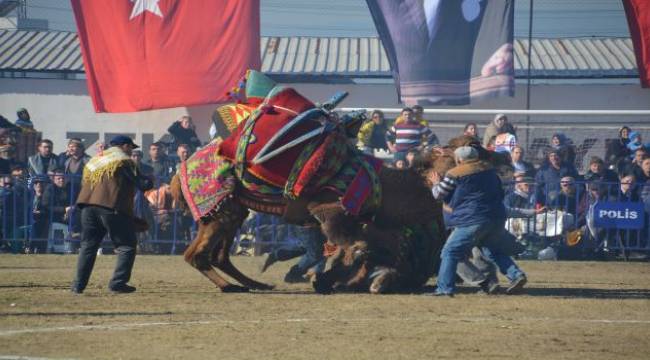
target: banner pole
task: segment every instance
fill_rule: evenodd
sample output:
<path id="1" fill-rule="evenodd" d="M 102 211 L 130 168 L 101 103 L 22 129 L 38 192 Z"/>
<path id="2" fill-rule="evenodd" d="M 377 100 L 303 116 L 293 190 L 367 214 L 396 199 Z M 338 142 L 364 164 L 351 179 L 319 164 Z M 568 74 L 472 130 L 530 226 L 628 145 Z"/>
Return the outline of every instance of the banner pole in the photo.
<path id="1" fill-rule="evenodd" d="M 527 64 L 527 83 L 526 106 L 526 110 L 530 110 L 531 86 L 531 68 L 532 46 L 533 13 L 534 0 L 530 0 L 529 19 L 528 47 L 527 56 L 528 57 Z M 529 147 L 530 141 L 530 116 L 528 113 L 526 116 L 526 154 L 528 154 Z"/>

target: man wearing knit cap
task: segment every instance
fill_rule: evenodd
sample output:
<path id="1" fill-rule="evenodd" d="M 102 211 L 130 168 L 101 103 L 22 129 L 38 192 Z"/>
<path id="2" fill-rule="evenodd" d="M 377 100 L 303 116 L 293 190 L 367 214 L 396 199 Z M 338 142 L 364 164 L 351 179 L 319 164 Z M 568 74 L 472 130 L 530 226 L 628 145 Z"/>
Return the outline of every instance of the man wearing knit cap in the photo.
<path id="1" fill-rule="evenodd" d="M 505 228 L 506 212 L 503 203 L 504 196 L 501 182 L 491 164 L 479 160 L 477 149 L 467 146 L 456 149 L 454 153 L 457 166 L 448 171 L 443 180 L 433 187 L 433 194 L 436 199 L 443 200 L 452 213 L 446 220 L 446 225 L 453 229 L 444 246 L 441 255 L 442 260 L 437 280 L 437 288 L 434 295 L 453 296 L 455 289 L 455 278 L 458 263 L 467 257 L 474 244 L 481 246 L 482 253 L 496 264 L 502 273 L 506 275 L 511 282 L 507 292 L 513 293 L 521 289 L 526 282 L 526 276 L 517 266 L 504 248 L 502 240 L 505 236 Z"/>
<path id="2" fill-rule="evenodd" d="M 111 147 L 91 159 L 86 165 L 83 171 L 82 188 L 77 200 L 77 207 L 81 209 L 82 236 L 76 275 L 71 291 L 77 294 L 82 293 L 87 285 L 95 262 L 97 251 L 105 234 L 109 235 L 117 253 L 117 260 L 113 277 L 109 284 L 109 290 L 114 293 L 130 293 L 137 289 L 127 284 L 130 279 L 136 253 L 136 230 L 146 230 L 146 227 L 136 229 L 136 225 L 142 225 L 142 220 L 135 218 L 133 211 L 136 188 L 145 191 L 153 187 L 152 181 L 147 178 L 140 176 L 134 163 L 130 157 L 132 150 L 138 147 L 129 137 L 119 135 L 110 140 Z"/>

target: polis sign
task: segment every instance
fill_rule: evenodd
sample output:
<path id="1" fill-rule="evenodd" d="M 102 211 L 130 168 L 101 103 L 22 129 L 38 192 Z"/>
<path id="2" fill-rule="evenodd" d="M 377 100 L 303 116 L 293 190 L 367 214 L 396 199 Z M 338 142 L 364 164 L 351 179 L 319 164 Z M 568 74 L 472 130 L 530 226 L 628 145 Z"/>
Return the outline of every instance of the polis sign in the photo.
<path id="1" fill-rule="evenodd" d="M 596 227 L 623 229 L 640 229 L 644 227 L 644 207 L 643 203 L 635 202 L 600 202 L 595 205 L 594 210 L 595 223 Z"/>

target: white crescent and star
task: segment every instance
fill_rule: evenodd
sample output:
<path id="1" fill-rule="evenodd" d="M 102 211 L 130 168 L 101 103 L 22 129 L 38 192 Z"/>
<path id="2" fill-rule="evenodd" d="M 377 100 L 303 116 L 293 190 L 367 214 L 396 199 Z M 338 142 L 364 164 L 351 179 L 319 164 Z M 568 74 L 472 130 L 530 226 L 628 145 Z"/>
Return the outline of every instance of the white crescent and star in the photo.
<path id="1" fill-rule="evenodd" d="M 129 20 L 132 20 L 147 11 L 153 14 L 162 18 L 163 15 L 158 4 L 159 0 L 130 0 L 131 2 L 135 2 Z"/>

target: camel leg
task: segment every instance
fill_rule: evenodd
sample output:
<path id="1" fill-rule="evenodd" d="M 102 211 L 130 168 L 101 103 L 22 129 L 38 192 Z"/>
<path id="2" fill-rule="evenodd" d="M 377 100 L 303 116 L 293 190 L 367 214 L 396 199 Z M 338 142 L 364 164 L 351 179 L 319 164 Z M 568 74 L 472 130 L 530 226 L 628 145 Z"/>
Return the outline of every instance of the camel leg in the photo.
<path id="1" fill-rule="evenodd" d="M 233 265 L 230 259 L 230 253 L 229 251 L 232 245 L 235 235 L 234 231 L 228 233 L 226 239 L 231 239 L 228 241 L 224 241 L 222 246 L 216 247 L 214 250 L 212 264 L 214 266 L 243 285 L 252 289 L 259 290 L 273 290 L 274 285 L 267 284 L 256 281 L 246 276 Z"/>
<path id="2" fill-rule="evenodd" d="M 212 249 L 211 265 L 222 271 L 246 287 L 258 290 L 272 290 L 274 286 L 256 281 L 246 276 L 233 265 L 230 259 L 230 250 L 234 241 L 237 229 L 239 229 L 246 218 L 248 214 L 248 210 L 240 204 L 233 201 L 223 205 L 218 215 L 217 221 L 222 225 L 222 240 Z"/>
<path id="3" fill-rule="evenodd" d="M 212 250 L 219 245 L 220 235 L 219 237 L 220 224 L 215 220 L 208 222 L 200 222 L 198 225 L 198 232 L 196 237 L 187 249 L 184 254 L 185 261 L 191 265 L 218 287 L 223 292 L 248 292 L 247 288 L 232 284 L 226 280 L 216 272 L 210 263 Z"/>

